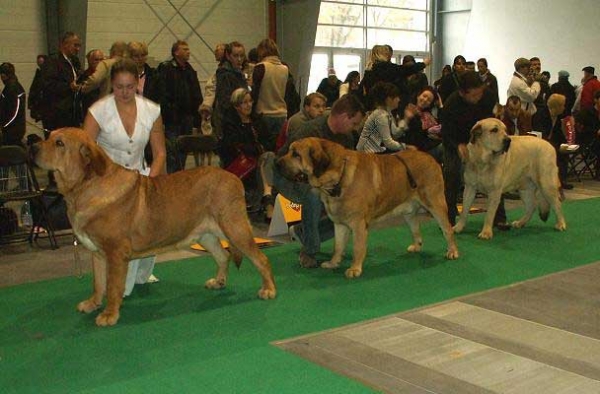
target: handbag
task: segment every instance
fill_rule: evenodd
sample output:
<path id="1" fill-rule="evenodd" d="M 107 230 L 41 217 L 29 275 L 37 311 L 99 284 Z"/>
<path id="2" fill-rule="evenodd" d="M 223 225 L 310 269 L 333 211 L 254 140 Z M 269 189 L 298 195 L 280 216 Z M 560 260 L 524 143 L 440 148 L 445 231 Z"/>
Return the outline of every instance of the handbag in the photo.
<path id="1" fill-rule="evenodd" d="M 258 160 L 252 156 L 248 156 L 242 152 L 224 169 L 234 174 L 243 180 L 247 177 L 256 169 Z"/>

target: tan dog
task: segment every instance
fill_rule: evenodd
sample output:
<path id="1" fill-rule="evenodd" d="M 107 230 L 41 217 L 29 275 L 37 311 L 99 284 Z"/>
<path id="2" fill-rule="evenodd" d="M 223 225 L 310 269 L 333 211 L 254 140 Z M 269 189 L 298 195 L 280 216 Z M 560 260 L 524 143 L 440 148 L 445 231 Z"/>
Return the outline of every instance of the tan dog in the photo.
<path id="1" fill-rule="evenodd" d="M 89 313 L 101 306 L 106 291 L 108 300 L 106 308 L 95 320 L 101 326 L 116 324 L 123 295 L 128 263 L 131 259 L 156 253 L 180 245 L 187 248 L 192 242 L 200 242 L 214 257 L 218 266 L 216 277 L 206 281 L 205 286 L 211 289 L 222 289 L 226 284 L 230 256 L 239 267 L 243 254 L 253 262 L 262 276 L 262 286 L 258 294 L 261 299 L 275 298 L 276 290 L 268 258 L 255 245 L 247 216 L 243 185 L 235 175 L 214 167 L 203 167 L 152 178 L 146 177 L 115 164 L 106 154 L 82 129 L 61 129 L 53 132 L 48 140 L 38 144 L 34 148 L 35 162 L 44 169 L 54 171 L 59 190 L 65 198 L 72 227 L 80 243 L 96 254 L 101 262 L 99 267 L 94 266 L 94 292 L 90 298 L 79 303 L 78 311 Z M 232 246 L 231 254 L 221 247 L 219 237 L 226 237 Z"/>
<path id="2" fill-rule="evenodd" d="M 514 228 L 521 228 L 529 221 L 535 210 L 537 198 L 541 218 L 544 222 L 548 218 L 550 207 L 554 210 L 557 218 L 555 229 L 562 231 L 566 229 L 566 223 L 562 211 L 559 196 L 559 180 L 555 149 L 547 141 L 531 136 L 507 136 L 505 124 L 497 119 L 490 118 L 479 121 L 472 129 L 470 142 L 467 146 L 468 157 L 462 158 L 465 160 L 463 206 L 459 221 L 454 227 L 455 232 L 461 232 L 466 224 L 469 210 L 474 200 L 476 191 L 488 194 L 488 205 L 483 228 L 478 237 L 484 239 L 493 238 L 493 220 L 503 192 L 519 191 L 525 206 L 525 214 L 518 220 L 511 223 Z"/>
<path id="3" fill-rule="evenodd" d="M 425 207 L 439 223 L 448 244 L 446 255 L 447 259 L 456 259 L 459 255 L 447 214 L 447 207 L 444 196 L 443 180 L 440 166 L 430 155 L 414 150 L 388 155 L 378 155 L 347 150 L 340 145 L 330 141 L 316 138 L 305 138 L 291 144 L 289 152 L 277 162 L 282 174 L 289 179 L 298 180 L 306 179 L 314 187 L 320 190 L 322 200 L 329 216 L 335 225 L 335 250 L 331 260 L 322 264 L 322 268 L 337 268 L 341 262 L 347 241 L 351 231 L 354 238 L 352 266 L 345 271 L 348 278 L 353 278 L 361 275 L 364 260 L 366 256 L 368 228 L 373 220 L 389 214 L 402 214 L 412 231 L 413 242 L 408 248 L 408 252 L 420 252 L 423 243 L 416 214 L 420 206 Z"/>

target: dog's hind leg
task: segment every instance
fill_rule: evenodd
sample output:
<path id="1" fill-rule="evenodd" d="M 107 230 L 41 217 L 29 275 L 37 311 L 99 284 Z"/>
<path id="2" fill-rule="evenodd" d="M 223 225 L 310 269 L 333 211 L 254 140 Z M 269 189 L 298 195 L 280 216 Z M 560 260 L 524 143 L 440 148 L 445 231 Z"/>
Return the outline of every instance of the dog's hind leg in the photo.
<path id="1" fill-rule="evenodd" d="M 431 213 L 431 214 L 437 222 L 442 231 L 447 243 L 447 249 L 445 257 L 448 259 L 457 259 L 459 256 L 459 252 L 455 240 L 454 231 L 448 218 L 447 205 L 443 193 L 440 191 L 440 195 L 431 197 L 432 201 L 436 202 L 424 207 Z"/>
<path id="2" fill-rule="evenodd" d="M 338 268 L 343 258 L 345 249 L 349 238 L 350 232 L 350 228 L 343 224 L 339 224 L 335 223 L 334 226 L 334 254 L 330 260 L 322 263 L 320 267 L 327 269 L 334 269 Z"/>
<path id="3" fill-rule="evenodd" d="M 227 218 L 228 222 L 222 221 L 221 228 L 224 234 L 229 240 L 231 244 L 252 261 L 252 262 L 262 276 L 262 286 L 257 295 L 262 299 L 273 299 L 276 295 L 276 289 L 272 272 L 271 266 L 265 254 L 259 249 L 254 240 L 250 225 L 245 213 L 244 207 L 239 217 L 235 218 L 231 217 Z"/>
<path id="4" fill-rule="evenodd" d="M 407 251 L 411 253 L 420 252 L 422 248 L 423 242 L 422 236 L 420 230 L 420 224 L 414 213 L 413 213 L 403 215 L 403 216 L 410 229 L 412 236 L 413 240 L 412 244 L 408 245 Z"/>
<path id="5" fill-rule="evenodd" d="M 540 190 L 543 197 L 550 205 L 555 213 L 557 220 L 555 225 L 555 229 L 562 231 L 566 230 L 567 226 L 562 210 L 559 194 L 558 187 L 554 188 L 553 186 L 542 186 L 541 190 Z"/>
<path id="6" fill-rule="evenodd" d="M 221 289 L 225 287 L 227 282 L 229 263 L 229 254 L 221 245 L 219 238 L 214 235 L 215 234 L 205 233 L 199 240 L 200 244 L 212 255 L 216 262 L 217 266 L 217 272 L 215 277 L 208 279 L 205 283 L 205 287 L 209 289 Z"/>
<path id="7" fill-rule="evenodd" d="M 517 220 L 512 222 L 512 227 L 517 228 L 521 228 L 525 226 L 529 221 L 533 215 L 535 211 L 536 205 L 536 188 L 532 185 L 527 185 L 527 187 L 519 190 L 520 197 L 524 204 L 525 208 L 523 216 Z M 542 212 L 542 207 L 540 207 L 540 212 Z"/>

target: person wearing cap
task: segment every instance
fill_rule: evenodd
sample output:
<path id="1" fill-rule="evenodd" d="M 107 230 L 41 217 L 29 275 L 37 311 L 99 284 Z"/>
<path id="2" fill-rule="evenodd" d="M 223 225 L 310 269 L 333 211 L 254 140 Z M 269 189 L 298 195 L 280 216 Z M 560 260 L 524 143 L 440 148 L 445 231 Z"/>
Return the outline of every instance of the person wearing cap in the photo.
<path id="1" fill-rule="evenodd" d="M 0 129 L 1 141 L 0 145 L 16 145 L 23 146 L 22 141 L 26 131 L 26 94 L 15 73 L 15 68 L 13 64 L 9 63 L 2 63 L 0 66 L 0 77 L 4 85 L 0 98 Z"/>
<path id="2" fill-rule="evenodd" d="M 570 83 L 569 78 L 570 75 L 568 71 L 560 70 L 558 73 L 558 82 L 554 83 L 551 87 L 551 94 L 557 93 L 565 96 L 566 100 L 565 112 L 564 112 L 563 116 L 571 115 L 573 105 L 574 105 L 576 98 L 575 90 L 574 86 Z"/>
<path id="3" fill-rule="evenodd" d="M 328 68 L 328 76 L 321 81 L 317 89 L 317 92 L 323 94 L 327 98 L 326 105 L 329 109 L 339 96 L 339 88 L 342 83 L 337 77 L 335 70 L 332 68 Z"/>
<path id="4" fill-rule="evenodd" d="M 534 103 L 541 90 L 540 83 L 533 78 L 538 78 L 530 74 L 530 69 L 531 61 L 525 58 L 517 58 L 514 63 L 515 71 L 511 80 L 507 93 L 507 97 L 516 96 L 520 98 L 521 100 L 522 109 L 532 115 L 536 113 L 537 109 Z"/>
<path id="5" fill-rule="evenodd" d="M 591 110 L 594 106 L 594 93 L 598 90 L 600 90 L 600 82 L 595 75 L 595 69 L 591 66 L 587 66 L 582 69 L 584 74 L 583 79 L 583 87 L 581 92 L 580 107 L 581 110 Z"/>

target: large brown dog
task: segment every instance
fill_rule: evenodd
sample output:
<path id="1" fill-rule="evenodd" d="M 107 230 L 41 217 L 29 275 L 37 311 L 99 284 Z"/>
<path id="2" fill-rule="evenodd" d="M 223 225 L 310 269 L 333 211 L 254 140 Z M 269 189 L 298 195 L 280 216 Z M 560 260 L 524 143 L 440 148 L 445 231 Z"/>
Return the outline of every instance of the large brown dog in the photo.
<path id="1" fill-rule="evenodd" d="M 54 171 L 59 190 L 64 196 L 67 203 L 69 218 L 76 236 L 83 245 L 96 254 L 101 263 L 94 267 L 94 292 L 90 298 L 79 303 L 78 310 L 87 313 L 99 308 L 107 291 L 107 306 L 96 319 L 96 324 L 103 326 L 116 324 L 123 295 L 128 263 L 131 259 L 156 253 L 179 245 L 187 247 L 194 242 L 200 242 L 214 257 L 218 266 L 216 277 L 205 282 L 206 288 L 219 289 L 226 285 L 230 256 L 239 267 L 243 254 L 251 260 L 262 276 L 262 286 L 258 294 L 261 299 L 275 298 L 276 290 L 268 258 L 255 245 L 247 216 L 243 185 L 235 175 L 214 167 L 203 167 L 153 178 L 149 178 L 115 164 L 106 154 L 82 129 L 61 129 L 53 132 L 48 140 L 34 147 L 35 162 L 43 169 Z M 221 247 L 219 237 L 226 237 L 232 246 L 231 255 Z"/>
<path id="2" fill-rule="evenodd" d="M 518 220 L 511 223 L 514 228 L 521 228 L 529 221 L 535 210 L 537 198 L 541 219 L 546 221 L 551 207 L 555 212 L 557 219 L 555 229 L 562 231 L 566 229 L 566 223 L 562 211 L 559 196 L 559 182 L 555 149 L 547 141 L 531 136 L 508 136 L 503 122 L 493 117 L 479 121 L 472 129 L 470 142 L 467 146 L 468 155 L 465 159 L 463 207 L 459 220 L 454 228 L 455 232 L 461 232 L 466 224 L 469 210 L 475 197 L 476 190 L 488 194 L 488 206 L 483 228 L 479 235 L 480 239 L 489 239 L 493 237 L 493 220 L 503 192 L 509 192 L 518 190 L 525 206 L 525 214 Z"/>
<path id="3" fill-rule="evenodd" d="M 420 206 L 425 207 L 434 217 L 442 229 L 448 245 L 446 255 L 447 259 L 456 259 L 459 255 L 448 216 L 444 193 L 444 187 L 441 169 L 438 163 L 428 154 L 414 150 L 386 155 L 378 155 L 346 150 L 340 145 L 330 141 L 316 138 L 305 138 L 291 144 L 289 152 L 279 160 L 277 164 L 283 175 L 292 180 L 308 180 L 310 185 L 320 190 L 322 200 L 328 214 L 335 226 L 335 243 L 334 254 L 331 260 L 322 264 L 323 268 L 337 268 L 341 262 L 346 244 L 351 230 L 354 238 L 353 260 L 350 268 L 346 270 L 346 277 L 351 278 L 360 276 L 366 254 L 368 229 L 373 220 L 389 214 L 402 214 L 412 231 L 413 242 L 408 248 L 408 252 L 420 252 L 423 243 L 416 214 Z"/>

